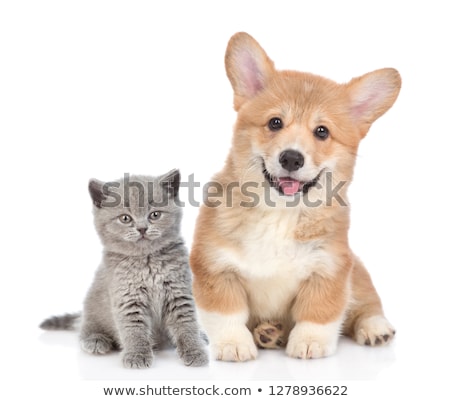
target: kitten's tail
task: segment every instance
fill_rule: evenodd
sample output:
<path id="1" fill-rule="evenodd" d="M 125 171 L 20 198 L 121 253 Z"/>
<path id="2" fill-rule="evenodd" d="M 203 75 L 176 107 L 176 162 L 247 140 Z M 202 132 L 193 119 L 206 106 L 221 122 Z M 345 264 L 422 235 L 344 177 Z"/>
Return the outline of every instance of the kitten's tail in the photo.
<path id="1" fill-rule="evenodd" d="M 81 313 L 75 313 L 71 314 L 67 314 L 58 316 L 53 316 L 45 320 L 41 323 L 39 327 L 45 330 L 75 330 L 76 326 L 81 317 Z"/>

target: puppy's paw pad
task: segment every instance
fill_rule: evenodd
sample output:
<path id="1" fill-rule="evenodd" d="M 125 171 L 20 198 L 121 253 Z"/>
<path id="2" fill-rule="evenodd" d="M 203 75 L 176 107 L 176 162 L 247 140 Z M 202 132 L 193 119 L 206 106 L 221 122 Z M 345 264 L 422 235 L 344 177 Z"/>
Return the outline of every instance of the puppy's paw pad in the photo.
<path id="1" fill-rule="evenodd" d="M 286 343 L 283 326 L 279 323 L 269 322 L 264 322 L 255 327 L 253 333 L 253 337 L 257 346 L 261 348 L 267 348 L 274 349 L 284 347 Z"/>
<path id="2" fill-rule="evenodd" d="M 153 359 L 153 352 L 146 353 L 132 352 L 124 352 L 122 359 L 123 363 L 126 368 L 140 369 L 144 368 L 148 368 L 151 366 Z"/>
<path id="3" fill-rule="evenodd" d="M 92 334 L 87 337 L 81 340 L 81 348 L 86 352 L 92 354 L 105 354 L 113 349 L 113 340 L 106 336 L 102 334 Z"/>
<path id="4" fill-rule="evenodd" d="M 365 345 L 374 346 L 383 345 L 389 343 L 393 339 L 395 334 L 395 330 L 392 325 L 388 322 L 386 318 L 382 316 L 373 316 L 362 320 L 357 327 L 355 337 L 358 344 Z"/>

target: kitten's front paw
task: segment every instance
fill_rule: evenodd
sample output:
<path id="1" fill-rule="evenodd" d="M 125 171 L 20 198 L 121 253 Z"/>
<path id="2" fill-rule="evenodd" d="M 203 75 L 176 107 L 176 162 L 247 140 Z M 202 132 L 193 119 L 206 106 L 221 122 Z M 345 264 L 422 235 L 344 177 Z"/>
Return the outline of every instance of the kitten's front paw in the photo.
<path id="1" fill-rule="evenodd" d="M 153 359 L 153 352 L 152 351 L 143 353 L 137 352 L 124 352 L 122 359 L 123 363 L 126 368 L 136 368 L 134 369 L 148 368 L 151 366 Z"/>
<path id="2" fill-rule="evenodd" d="M 113 345 L 114 343 L 112 339 L 102 334 L 91 334 L 86 337 L 81 339 L 81 348 L 86 352 L 92 354 L 105 354 L 113 349 Z"/>
<path id="3" fill-rule="evenodd" d="M 323 324 L 319 324 L 308 322 L 304 322 L 300 323 L 297 323 L 290 334 L 286 350 L 288 355 L 295 358 L 308 359 L 325 357 L 331 355 L 336 351 L 339 334 L 339 325 L 335 323 Z"/>
<path id="4" fill-rule="evenodd" d="M 207 350 L 203 348 L 195 348 L 186 351 L 182 353 L 180 353 L 180 356 L 186 366 L 195 366 L 193 367 L 202 366 L 208 364 L 209 360 L 209 358 Z"/>
<path id="5" fill-rule="evenodd" d="M 392 340 L 395 334 L 395 330 L 391 324 L 387 320 L 384 316 L 378 315 L 363 319 L 357 326 L 355 332 L 355 339 L 359 344 L 364 345 L 369 345 L 373 346 L 386 344 Z"/>

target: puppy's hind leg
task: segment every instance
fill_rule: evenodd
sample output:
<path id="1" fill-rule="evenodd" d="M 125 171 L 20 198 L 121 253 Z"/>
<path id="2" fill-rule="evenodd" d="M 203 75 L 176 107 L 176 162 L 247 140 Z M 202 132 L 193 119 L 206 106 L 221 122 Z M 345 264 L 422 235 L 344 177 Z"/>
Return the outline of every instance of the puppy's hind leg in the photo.
<path id="1" fill-rule="evenodd" d="M 253 333 L 254 340 L 257 346 L 261 348 L 274 349 L 280 348 L 285 346 L 287 341 L 286 339 L 284 327 L 281 323 L 277 322 L 267 321 L 269 322 L 263 322 L 254 328 Z"/>
<path id="2" fill-rule="evenodd" d="M 392 340 L 395 334 L 395 330 L 385 317 L 380 299 L 373 284 L 369 274 L 359 259 L 355 258 L 355 264 L 352 279 L 352 295 L 353 301 L 348 312 L 343 330 L 344 334 L 350 336 L 359 344 L 372 346 L 381 345 L 388 343 Z"/>

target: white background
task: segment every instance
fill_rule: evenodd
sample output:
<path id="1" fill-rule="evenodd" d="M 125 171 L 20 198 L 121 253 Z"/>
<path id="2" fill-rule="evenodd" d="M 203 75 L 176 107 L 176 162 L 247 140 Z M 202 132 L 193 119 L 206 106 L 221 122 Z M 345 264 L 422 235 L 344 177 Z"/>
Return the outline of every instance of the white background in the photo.
<path id="1" fill-rule="evenodd" d="M 349 385 L 351 399 L 406 398 L 411 395 L 444 400 L 448 395 L 449 325 L 448 253 L 449 242 L 448 126 L 449 102 L 448 11 L 444 1 L 417 2 L 297 1 L 65 1 L 51 1 L 5 1 L 0 4 L 0 29 L 1 247 L 1 329 L 2 390 L 13 400 L 27 395 L 34 399 L 102 398 L 101 388 L 105 383 L 113 385 L 173 383 L 211 385 L 259 385 L 266 392 L 270 384 L 333 383 Z M 203 184 L 221 168 L 229 148 L 234 118 L 231 88 L 224 72 L 223 57 L 228 38 L 237 31 L 247 31 L 258 40 L 278 67 L 313 72 L 342 82 L 377 68 L 396 67 L 404 79 L 401 93 L 394 107 L 374 125 L 361 146 L 351 191 L 352 211 L 351 244 L 364 260 L 383 300 L 387 316 L 397 328 L 397 337 L 390 347 L 371 349 L 343 339 L 335 356 L 313 361 L 290 360 L 282 351 L 262 352 L 258 360 L 242 364 L 212 362 L 208 368 L 185 368 L 172 350 L 157 353 L 153 368 L 141 371 L 123 369 L 118 353 L 99 358 L 81 353 L 75 333 L 46 333 L 37 328 L 41 320 L 49 315 L 79 310 L 102 253 L 93 225 L 87 183 L 91 176 L 108 181 L 128 173 L 161 174 L 177 166 L 185 180 L 190 173 Z M 185 210 L 183 233 L 189 246 L 198 208 L 189 206 Z"/>

